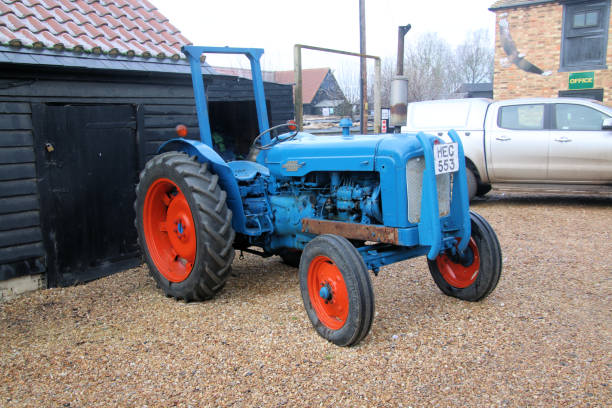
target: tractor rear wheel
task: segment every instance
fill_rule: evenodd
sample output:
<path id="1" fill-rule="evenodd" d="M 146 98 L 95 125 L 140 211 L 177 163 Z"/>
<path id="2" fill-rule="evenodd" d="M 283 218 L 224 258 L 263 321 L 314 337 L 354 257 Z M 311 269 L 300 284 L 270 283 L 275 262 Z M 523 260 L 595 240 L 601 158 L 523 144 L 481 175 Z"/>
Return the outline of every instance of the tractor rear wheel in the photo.
<path id="1" fill-rule="evenodd" d="M 500 278 L 502 266 L 502 260 L 500 244 L 494 231 L 485 219 L 477 213 L 470 211 L 471 221 L 471 234 L 470 241 L 462 259 L 442 252 L 434 261 L 428 260 L 429 270 L 436 284 L 446 295 L 469 301 L 480 301 L 494 290 Z"/>
<path id="2" fill-rule="evenodd" d="M 235 233 L 231 225 L 232 214 L 226 203 L 226 193 L 218 184 L 218 176 L 208 171 L 207 166 L 181 152 L 168 152 L 158 155 L 149 161 L 140 175 L 140 181 L 136 189 L 137 198 L 135 204 L 138 240 L 151 274 L 166 295 L 187 301 L 210 299 L 223 287 L 230 273 L 230 267 L 234 257 L 233 242 Z"/>
<path id="3" fill-rule="evenodd" d="M 374 295 L 369 274 L 362 257 L 354 246 L 345 238 L 334 235 L 322 235 L 315 238 L 307 244 L 301 257 L 299 275 L 301 293 L 307 314 L 319 335 L 339 346 L 349 346 L 357 344 L 369 333 L 374 315 Z"/>

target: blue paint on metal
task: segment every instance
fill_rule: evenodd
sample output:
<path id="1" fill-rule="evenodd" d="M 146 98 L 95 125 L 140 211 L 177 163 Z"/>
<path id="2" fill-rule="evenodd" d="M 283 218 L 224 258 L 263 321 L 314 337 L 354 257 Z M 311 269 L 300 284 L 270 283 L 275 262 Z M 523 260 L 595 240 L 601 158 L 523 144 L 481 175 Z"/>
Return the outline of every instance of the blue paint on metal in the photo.
<path id="1" fill-rule="evenodd" d="M 428 137 L 422 132 L 418 132 L 417 137 L 423 148 L 423 152 L 425 160 L 425 167 L 423 175 L 422 197 L 421 204 L 421 212 L 419 226 L 419 237 L 422 245 L 426 245 L 431 246 L 427 256 L 431 260 L 435 259 L 439 253 L 441 246 L 442 237 L 437 196 L 437 185 L 434 168 L 433 145 Z"/>
<path id="2" fill-rule="evenodd" d="M 233 173 L 237 180 L 242 181 L 249 181 L 254 179 L 258 174 L 266 177 L 270 175 L 269 169 L 262 165 L 258 163 L 249 161 L 235 161 L 231 162 L 227 162 L 228 166 L 232 169 Z"/>
<path id="3" fill-rule="evenodd" d="M 203 53 L 232 54 L 242 54 L 246 55 L 250 62 L 253 81 L 254 95 L 256 105 L 260 134 L 269 128 L 262 74 L 260 64 L 260 59 L 263 54 L 263 49 L 253 48 L 215 47 L 193 46 L 185 46 L 181 49 L 187 57 L 190 64 L 197 113 L 200 130 L 200 138 L 203 143 L 212 147 L 212 140 L 206 99 L 205 88 L 203 83 L 200 58 Z M 265 145 L 270 142 L 270 138 L 269 134 L 264 134 L 261 139 L 261 144 Z"/>
<path id="4" fill-rule="evenodd" d="M 367 268 L 372 270 L 377 273 L 380 267 L 402 261 L 408 259 L 426 254 L 428 250 L 427 247 L 420 246 L 414 247 L 397 246 L 386 244 L 375 244 L 358 248 L 359 253 L 362 255 Z"/>
<path id="5" fill-rule="evenodd" d="M 181 221 L 179 221 L 177 227 L 178 232 L 179 234 L 183 234 L 184 230 L 183 226 Z"/>
<path id="6" fill-rule="evenodd" d="M 305 133 L 299 133 L 293 140 L 281 143 L 268 150 L 264 160 L 260 163 L 269 168 L 272 176 L 277 177 L 300 177 L 312 172 L 321 171 L 374 171 L 374 157 L 380 138 L 374 135 L 358 136 L 351 140 L 347 140 L 340 136 L 332 136 L 320 137 Z"/>
<path id="7" fill-rule="evenodd" d="M 469 200 L 466 173 L 464 151 L 460 137 L 454 129 L 447 132 L 452 141 L 458 144 L 458 157 L 460 166 L 455 178 L 454 178 L 451 207 L 451 213 L 455 223 L 460 226 L 460 232 L 456 235 L 461 239 L 457 247 L 461 254 L 467 247 L 471 234 L 471 219 L 469 213 Z"/>
<path id="8" fill-rule="evenodd" d="M 269 149 L 260 151 L 256 162 L 239 161 L 227 163 L 213 150 L 200 59 L 201 53 L 246 54 L 251 64 L 254 90 L 260 133 L 269 128 L 260 62 L 262 49 L 188 46 L 183 49 L 190 63 L 202 142 L 182 139 L 175 139 L 163 145 L 160 151 L 178 150 L 197 157 L 199 161 L 209 163 L 212 172 L 219 176 L 219 184 L 228 194 L 228 205 L 233 213 L 232 225 L 238 233 L 246 235 L 249 244 L 262 247 L 267 255 L 281 248 L 302 249 L 315 236 L 301 231 L 303 218 L 338 220 L 362 224 L 373 224 L 397 228 L 398 245 L 380 244 L 358 249 L 368 267 L 377 273 L 380 267 L 406 259 L 427 254 L 429 259 L 434 259 L 442 250 L 463 251 L 469 241 L 470 223 L 464 154 L 460 139 L 454 131 L 449 132 L 451 139 L 458 144 L 459 170 L 454 176 L 450 215 L 440 218 L 433 152 L 433 142 L 439 138 L 421 132 L 417 134 L 370 135 L 350 135 L 351 120 L 346 118 L 341 121 L 342 135 L 321 137 L 301 132 L 292 140 L 281 140 Z M 423 175 L 420 221 L 415 225 L 408 220 L 408 208 L 406 163 L 417 155 L 425 158 L 425 169 Z M 271 137 L 267 134 L 261 138 L 261 145 L 268 145 Z M 326 299 L 332 294 L 322 287 L 320 295 Z M 457 246 L 457 236 L 462 241 Z"/>
<path id="9" fill-rule="evenodd" d="M 227 194 L 227 204 L 233 214 L 232 219 L 232 226 L 236 232 L 247 233 L 246 226 L 246 218 L 244 214 L 242 202 L 237 182 L 232 170 L 218 154 L 210 147 L 198 141 L 180 138 L 182 139 L 173 139 L 165 143 L 158 149 L 158 153 L 170 151 L 181 151 L 190 156 L 196 156 L 198 161 L 202 163 L 208 163 L 212 172 L 219 176 L 219 184 Z"/>
<path id="10" fill-rule="evenodd" d="M 319 295 L 322 299 L 327 300 L 331 300 L 331 292 L 328 286 L 326 285 L 320 288 Z"/>
<path id="11" fill-rule="evenodd" d="M 342 129 L 342 135 L 345 136 L 350 136 L 350 129 L 352 126 L 352 120 L 348 118 L 344 118 L 340 121 L 339 125 Z"/>

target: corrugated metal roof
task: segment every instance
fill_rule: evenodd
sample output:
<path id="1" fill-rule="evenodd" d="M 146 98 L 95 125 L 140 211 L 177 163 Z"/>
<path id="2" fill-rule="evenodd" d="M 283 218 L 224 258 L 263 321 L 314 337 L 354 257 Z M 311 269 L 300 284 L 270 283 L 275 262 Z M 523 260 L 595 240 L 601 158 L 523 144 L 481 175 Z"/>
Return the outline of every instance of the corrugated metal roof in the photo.
<path id="1" fill-rule="evenodd" d="M 498 0 L 492 4 L 489 8 L 489 10 L 494 10 L 498 9 L 519 7 L 535 5 L 545 3 L 550 3 L 559 1 L 557 0 Z"/>
<path id="2" fill-rule="evenodd" d="M 148 0 L 0 0 L 0 45 L 10 46 L 21 51 L 23 49 L 69 51 L 78 58 L 103 55 L 151 58 L 160 61 L 168 58 L 178 60 L 181 56 L 180 46 L 191 44 Z"/>

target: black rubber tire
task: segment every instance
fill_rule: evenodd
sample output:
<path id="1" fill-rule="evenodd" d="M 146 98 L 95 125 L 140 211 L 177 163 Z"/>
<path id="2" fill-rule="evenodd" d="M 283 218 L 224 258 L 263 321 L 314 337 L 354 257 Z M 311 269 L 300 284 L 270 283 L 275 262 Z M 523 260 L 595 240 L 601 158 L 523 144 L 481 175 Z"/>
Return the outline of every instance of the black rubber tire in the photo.
<path id="1" fill-rule="evenodd" d="M 181 152 L 167 152 L 152 158 L 146 165 L 140 175 L 140 181 L 136 188 L 137 199 L 135 203 L 136 219 L 135 223 L 138 233 L 138 241 L 151 275 L 167 296 L 188 301 L 198 301 L 210 299 L 223 287 L 231 271 L 231 266 L 235 253 L 232 246 L 235 234 L 231 225 L 232 213 L 227 206 L 226 201 L 227 195 L 218 184 L 218 176 L 208 171 L 207 164 L 203 164 Z M 161 178 L 169 179 L 177 185 L 188 202 L 196 229 L 196 255 L 192 271 L 184 281 L 176 283 L 165 278 L 156 267 L 149 253 L 145 237 L 143 223 L 143 207 L 146 194 L 152 183 Z"/>
<path id="2" fill-rule="evenodd" d="M 469 201 L 473 201 L 472 200 L 476 195 L 477 194 L 478 182 L 477 178 L 473 171 L 469 168 L 466 168 L 467 188 Z"/>
<path id="3" fill-rule="evenodd" d="M 329 234 L 318 236 L 308 243 L 303 252 L 300 263 L 299 275 L 301 294 L 307 314 L 318 334 L 329 341 L 340 346 L 351 346 L 356 344 L 366 337 L 371 328 L 374 316 L 374 294 L 370 277 L 362 257 L 354 246 L 344 237 Z M 348 316 L 343 326 L 337 330 L 333 330 L 321 322 L 310 300 L 308 284 L 308 278 L 309 266 L 316 256 L 324 256 L 333 261 L 339 270 L 347 288 L 349 304 Z"/>
<path id="4" fill-rule="evenodd" d="M 489 184 L 487 184 L 479 183 L 477 188 L 476 195 L 478 196 L 482 196 L 486 195 L 490 190 L 491 192 L 492 186 Z"/>
<path id="5" fill-rule="evenodd" d="M 471 301 L 478 301 L 483 299 L 491 293 L 496 287 L 500 277 L 502 268 L 502 255 L 500 245 L 496 235 L 492 228 L 484 218 L 475 212 L 470 211 L 471 221 L 471 236 L 474 240 L 477 247 L 480 258 L 480 267 L 475 281 L 469 286 L 465 288 L 458 288 L 453 286 L 446 281 L 439 270 L 436 261 L 428 261 L 429 270 L 436 284 L 444 294 L 464 300 Z"/>
<path id="6" fill-rule="evenodd" d="M 299 268 L 300 260 L 302 255 L 302 251 L 288 248 L 284 248 L 280 250 L 279 254 L 284 264 L 295 268 Z"/>

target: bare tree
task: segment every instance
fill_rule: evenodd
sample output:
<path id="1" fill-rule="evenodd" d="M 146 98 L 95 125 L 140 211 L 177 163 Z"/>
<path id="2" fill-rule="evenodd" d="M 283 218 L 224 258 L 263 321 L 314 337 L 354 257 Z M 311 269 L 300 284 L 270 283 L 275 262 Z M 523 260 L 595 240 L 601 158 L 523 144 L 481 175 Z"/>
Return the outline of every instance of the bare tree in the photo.
<path id="1" fill-rule="evenodd" d="M 408 90 L 408 101 L 415 101 L 448 98 L 454 94 L 462 83 L 471 83 L 491 81 L 493 72 L 493 47 L 489 40 L 488 31 L 482 28 L 467 35 L 465 41 L 454 50 L 447 42 L 434 33 L 427 33 L 420 36 L 408 46 L 405 55 L 405 63 L 404 74 L 409 79 Z M 354 104 L 359 104 L 359 73 L 357 65 L 344 65 L 335 74 L 339 84 L 348 100 Z M 394 58 L 386 57 L 382 59 L 381 72 L 381 85 L 382 107 L 390 106 L 389 98 L 390 94 L 391 82 L 395 74 Z M 368 82 L 368 100 L 372 103 L 374 77 L 373 70 L 368 68 L 369 75 Z"/>
<path id="2" fill-rule="evenodd" d="M 383 57 L 381 60 L 381 77 L 380 81 L 381 93 L 381 107 L 390 107 L 390 96 L 391 82 L 396 73 L 395 70 L 395 62 L 394 58 L 388 57 Z M 373 66 L 372 69 L 368 68 L 368 100 L 371 107 L 374 103 L 374 92 L 375 74 Z"/>
<path id="3" fill-rule="evenodd" d="M 356 64 L 344 64 L 339 69 L 332 71 L 348 102 L 352 104 L 359 104 L 360 96 L 360 81 L 359 66 Z"/>
<path id="4" fill-rule="evenodd" d="M 405 64 L 405 75 L 409 78 L 408 97 L 409 101 L 416 101 L 446 98 L 458 88 L 460 81 L 456 71 L 454 54 L 449 44 L 434 33 L 426 33 L 418 38 L 418 40 L 409 47 L 406 53 Z"/>
<path id="5" fill-rule="evenodd" d="M 479 29 L 468 34 L 462 44 L 457 47 L 456 54 L 459 79 L 464 83 L 472 83 L 491 82 L 493 79 L 494 49 L 491 43 L 488 30 L 484 29 Z"/>

